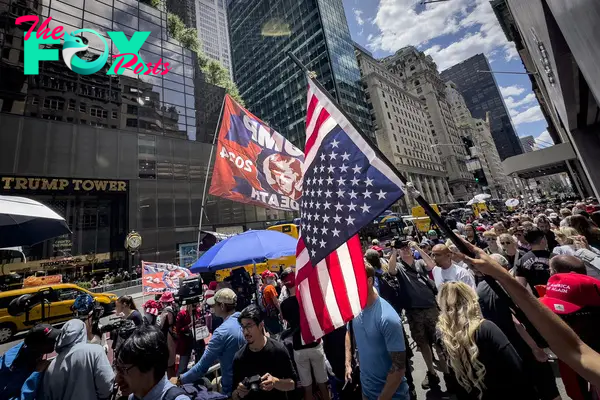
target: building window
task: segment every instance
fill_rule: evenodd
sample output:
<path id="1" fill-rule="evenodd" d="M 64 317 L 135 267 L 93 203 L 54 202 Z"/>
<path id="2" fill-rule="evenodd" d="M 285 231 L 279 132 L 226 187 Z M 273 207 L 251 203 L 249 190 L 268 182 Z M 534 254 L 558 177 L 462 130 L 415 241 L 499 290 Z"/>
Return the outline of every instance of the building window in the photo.
<path id="1" fill-rule="evenodd" d="M 112 116 L 111 114 L 112 119 L 117 119 L 118 117 L 118 112 L 116 111 L 112 111 Z"/>
<path id="2" fill-rule="evenodd" d="M 397 138 L 395 134 L 393 134 L 394 141 L 397 141 Z"/>
<path id="3" fill-rule="evenodd" d="M 31 103 L 33 105 L 37 105 L 39 102 L 39 97 L 37 96 L 32 96 Z"/>
<path id="4" fill-rule="evenodd" d="M 44 99 L 44 103 L 43 107 L 46 109 L 58 110 L 62 110 L 64 107 L 64 99 L 55 97 L 48 97 Z"/>
<path id="5" fill-rule="evenodd" d="M 391 128 L 391 130 L 394 130 L 394 125 L 392 124 L 390 124 Z"/>
<path id="6" fill-rule="evenodd" d="M 80 103 L 79 107 L 79 111 L 82 112 L 86 112 L 86 103 L 82 103 L 84 102 Z"/>
<path id="7" fill-rule="evenodd" d="M 76 100 L 72 99 L 69 99 L 68 108 L 68 110 L 73 111 L 75 111 L 76 107 Z"/>
<path id="8" fill-rule="evenodd" d="M 388 103 L 386 102 L 384 102 L 386 108 L 388 108 Z"/>
<path id="9" fill-rule="evenodd" d="M 92 117 L 107 118 L 108 114 L 107 110 L 104 110 L 104 109 L 100 107 L 92 106 L 90 109 L 90 114 Z"/>

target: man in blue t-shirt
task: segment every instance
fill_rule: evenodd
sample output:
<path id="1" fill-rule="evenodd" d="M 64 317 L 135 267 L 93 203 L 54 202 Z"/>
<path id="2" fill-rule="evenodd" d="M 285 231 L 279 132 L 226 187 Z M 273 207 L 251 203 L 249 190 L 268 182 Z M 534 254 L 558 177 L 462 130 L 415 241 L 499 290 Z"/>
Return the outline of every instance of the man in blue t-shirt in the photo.
<path id="1" fill-rule="evenodd" d="M 357 346 L 360 369 L 360 377 L 363 395 L 368 400 L 409 400 L 408 386 L 404 375 L 406 365 L 405 344 L 401 321 L 398 314 L 390 304 L 379 296 L 374 288 L 375 269 L 367 263 L 366 267 L 368 282 L 368 295 L 366 308 L 351 322 L 351 326 Z"/>

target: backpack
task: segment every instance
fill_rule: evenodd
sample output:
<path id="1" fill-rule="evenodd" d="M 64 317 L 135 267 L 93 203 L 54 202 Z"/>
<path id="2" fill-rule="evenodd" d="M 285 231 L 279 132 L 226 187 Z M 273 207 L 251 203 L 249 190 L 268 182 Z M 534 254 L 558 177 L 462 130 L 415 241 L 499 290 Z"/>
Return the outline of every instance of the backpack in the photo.
<path id="1" fill-rule="evenodd" d="M 175 400 L 179 396 L 183 395 L 188 397 L 191 400 L 224 400 L 228 399 L 228 396 L 218 392 L 208 391 L 206 387 L 201 385 L 195 384 L 185 384 L 180 387 L 175 386 L 167 390 L 167 392 L 163 395 L 162 400 Z"/>
<path id="2" fill-rule="evenodd" d="M 168 310 L 167 308 L 167 312 L 172 315 L 173 324 L 169 324 L 168 316 L 164 316 L 166 320 L 162 326 L 162 331 L 166 338 L 166 336 L 170 333 L 173 338 L 173 339 L 177 339 L 176 326 L 175 328 L 176 318 L 176 313 L 170 306 Z"/>
<path id="3" fill-rule="evenodd" d="M 379 280 L 379 286 L 380 296 L 388 302 L 400 314 L 404 308 L 405 309 L 408 303 L 406 292 L 402 289 L 402 285 L 397 276 L 393 276 L 388 273 L 380 273 L 376 275 Z"/>
<path id="4" fill-rule="evenodd" d="M 277 317 L 279 313 L 278 309 L 274 306 L 267 304 L 266 300 L 263 293 L 264 289 L 267 286 L 263 286 L 259 291 L 259 303 L 261 310 L 266 316 L 271 317 Z"/>

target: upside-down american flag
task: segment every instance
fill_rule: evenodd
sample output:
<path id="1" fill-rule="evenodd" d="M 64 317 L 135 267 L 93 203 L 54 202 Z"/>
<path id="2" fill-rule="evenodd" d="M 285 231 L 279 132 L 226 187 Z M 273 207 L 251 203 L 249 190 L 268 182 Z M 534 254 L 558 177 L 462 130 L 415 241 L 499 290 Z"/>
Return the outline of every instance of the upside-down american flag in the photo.
<path id="1" fill-rule="evenodd" d="M 301 205 L 301 232 L 296 253 L 296 294 L 300 307 L 302 340 L 309 343 L 342 326 L 359 314 L 366 304 L 367 292 L 367 280 L 363 256 L 358 231 L 377 217 L 404 194 L 404 184 L 399 178 L 351 123 L 331 98 L 317 83 L 309 78 L 303 194 Z"/>

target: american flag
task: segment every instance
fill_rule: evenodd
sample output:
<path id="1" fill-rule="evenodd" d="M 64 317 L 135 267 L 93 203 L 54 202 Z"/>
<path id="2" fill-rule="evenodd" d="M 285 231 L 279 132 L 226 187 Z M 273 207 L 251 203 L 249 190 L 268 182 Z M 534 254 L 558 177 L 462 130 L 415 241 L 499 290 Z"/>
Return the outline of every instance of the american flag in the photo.
<path id="1" fill-rule="evenodd" d="M 342 326 L 359 314 L 365 305 L 367 294 L 365 266 L 358 231 L 387 209 L 404 194 L 403 183 L 372 147 L 357 130 L 329 96 L 313 81 L 309 78 L 303 194 L 301 205 L 301 233 L 297 248 L 296 277 L 297 297 L 300 307 L 302 341 L 309 343 Z"/>

